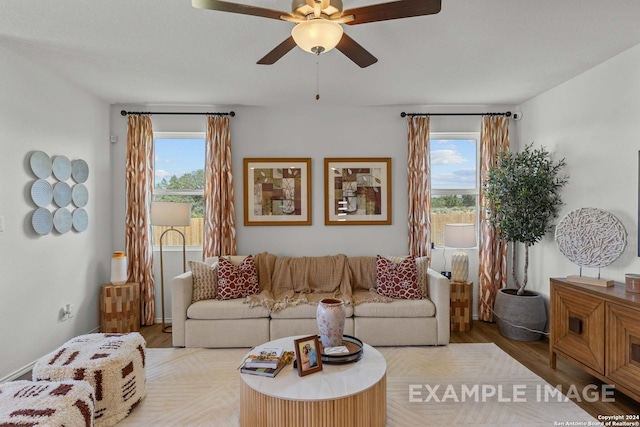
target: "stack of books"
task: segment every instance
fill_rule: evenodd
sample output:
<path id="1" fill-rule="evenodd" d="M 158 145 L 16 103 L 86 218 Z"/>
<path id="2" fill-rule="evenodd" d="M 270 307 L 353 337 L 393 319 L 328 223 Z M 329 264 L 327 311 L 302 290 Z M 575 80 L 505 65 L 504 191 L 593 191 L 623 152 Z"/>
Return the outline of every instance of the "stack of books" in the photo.
<path id="1" fill-rule="evenodd" d="M 280 370 L 287 364 L 282 358 L 285 349 L 278 347 L 261 348 L 256 354 L 252 354 L 247 357 L 240 368 L 241 373 L 257 375 L 269 377 L 275 377 Z"/>

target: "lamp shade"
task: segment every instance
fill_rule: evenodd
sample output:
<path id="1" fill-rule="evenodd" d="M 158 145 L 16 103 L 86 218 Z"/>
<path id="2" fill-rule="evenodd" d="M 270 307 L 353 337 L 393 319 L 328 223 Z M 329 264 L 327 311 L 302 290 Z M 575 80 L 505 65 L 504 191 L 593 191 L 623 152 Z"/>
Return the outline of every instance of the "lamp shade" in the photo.
<path id="1" fill-rule="evenodd" d="M 151 207 L 151 224 L 155 226 L 189 226 L 191 218 L 191 203 L 169 202 L 152 202 Z"/>
<path id="2" fill-rule="evenodd" d="M 471 248 L 476 246 L 476 241 L 475 228 L 474 224 L 445 224 L 444 239 L 444 246 L 458 248 Z"/>
<path id="3" fill-rule="evenodd" d="M 292 36 L 297 45 L 302 49 L 310 53 L 315 53 L 312 49 L 316 47 L 322 47 L 324 53 L 334 48 L 342 38 L 343 32 L 342 26 L 335 22 L 320 18 L 315 18 L 297 24 L 292 30 Z"/>

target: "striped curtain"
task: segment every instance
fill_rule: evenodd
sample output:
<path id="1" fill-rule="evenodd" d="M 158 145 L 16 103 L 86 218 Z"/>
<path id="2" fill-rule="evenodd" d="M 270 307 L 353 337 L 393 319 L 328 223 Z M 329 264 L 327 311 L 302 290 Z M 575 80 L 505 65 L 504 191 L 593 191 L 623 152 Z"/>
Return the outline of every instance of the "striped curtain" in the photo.
<path id="1" fill-rule="evenodd" d="M 126 233 L 125 242 L 128 259 L 128 281 L 139 282 L 141 291 L 141 321 L 143 325 L 153 325 L 155 315 L 155 299 L 153 269 L 153 257 L 150 216 L 150 209 L 153 187 L 153 140 L 152 123 L 150 116 L 128 115 L 126 171 Z"/>
<path id="2" fill-rule="evenodd" d="M 480 215 L 479 221 L 480 226 L 478 304 L 478 314 L 479 320 L 493 322 L 493 307 L 498 290 L 507 286 L 507 242 L 496 239 L 497 231 L 489 224 L 487 210 L 487 202 L 484 196 L 484 190 L 481 186 L 479 197 Z M 509 118 L 499 116 L 483 116 L 480 146 L 480 172 L 481 184 L 487 179 L 489 169 L 497 163 L 498 154 L 503 151 L 509 150 Z"/>
<path id="3" fill-rule="evenodd" d="M 430 116 L 414 116 L 407 119 L 408 127 L 408 220 L 409 255 L 417 257 L 430 256 L 431 252 L 431 229 L 430 218 L 431 198 L 430 175 Z"/>
<path id="4" fill-rule="evenodd" d="M 235 220 L 230 133 L 229 126 L 229 118 L 222 116 L 207 116 L 207 122 L 204 202 L 204 231 L 203 258 L 215 256 L 236 254 L 236 241 Z"/>

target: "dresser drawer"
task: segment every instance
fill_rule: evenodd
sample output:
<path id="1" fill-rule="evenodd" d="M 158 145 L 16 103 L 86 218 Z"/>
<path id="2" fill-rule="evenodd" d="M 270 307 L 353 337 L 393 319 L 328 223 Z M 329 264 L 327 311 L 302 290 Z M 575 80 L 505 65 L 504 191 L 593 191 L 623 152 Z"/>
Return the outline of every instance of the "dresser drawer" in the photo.
<path id="1" fill-rule="evenodd" d="M 601 374 L 605 375 L 605 302 L 600 298 L 561 286 L 552 286 L 551 302 L 552 306 L 551 343 L 554 349 L 576 360 Z"/>
<path id="2" fill-rule="evenodd" d="M 640 390 L 640 311 L 632 309 L 610 302 L 607 306 L 607 323 L 609 327 L 607 342 L 607 377 L 611 378 L 614 382 L 631 389 Z"/>

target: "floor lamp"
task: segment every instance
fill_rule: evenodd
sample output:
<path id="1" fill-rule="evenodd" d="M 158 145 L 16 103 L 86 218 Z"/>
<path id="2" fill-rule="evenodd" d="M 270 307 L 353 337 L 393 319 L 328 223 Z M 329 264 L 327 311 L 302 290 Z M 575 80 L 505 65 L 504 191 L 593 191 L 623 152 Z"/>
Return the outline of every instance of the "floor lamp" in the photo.
<path id="1" fill-rule="evenodd" d="M 454 282 L 466 282 L 468 277 L 468 256 L 462 248 L 471 248 L 476 246 L 476 237 L 474 224 L 445 224 L 444 241 L 444 246 L 457 248 L 456 252 L 452 255 L 451 266 L 451 280 Z"/>
<path id="2" fill-rule="evenodd" d="M 151 224 L 154 226 L 167 226 L 171 227 L 163 232 L 159 237 L 160 251 L 161 289 L 162 313 L 162 331 L 168 333 L 172 332 L 171 325 L 165 325 L 165 304 L 164 281 L 163 250 L 163 238 L 169 232 L 173 231 L 179 234 L 182 239 L 183 265 L 183 272 L 186 272 L 186 240 L 184 234 L 175 228 L 177 226 L 189 226 L 191 217 L 191 203 L 165 202 L 152 202 L 151 207 Z"/>

